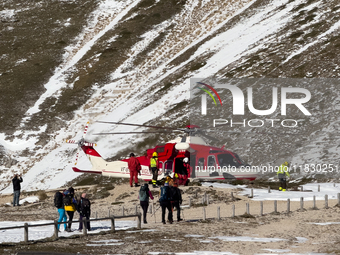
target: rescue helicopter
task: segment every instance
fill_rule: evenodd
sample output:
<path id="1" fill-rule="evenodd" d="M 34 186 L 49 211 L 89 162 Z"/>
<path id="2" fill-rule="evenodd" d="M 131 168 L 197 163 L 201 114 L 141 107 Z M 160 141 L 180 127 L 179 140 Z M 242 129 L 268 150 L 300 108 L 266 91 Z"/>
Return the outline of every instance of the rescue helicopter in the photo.
<path id="1" fill-rule="evenodd" d="M 169 175 L 172 179 L 178 173 L 182 172 L 184 167 L 183 160 L 187 157 L 190 161 L 190 173 L 188 173 L 189 180 L 196 179 L 212 181 L 217 180 L 235 179 L 242 180 L 254 180 L 258 177 L 258 172 L 245 171 L 247 164 L 235 153 L 222 147 L 216 147 L 208 145 L 200 135 L 203 135 L 199 131 L 199 127 L 195 125 L 189 125 L 184 128 L 176 128 L 134 124 L 130 123 L 98 121 L 96 122 L 109 124 L 139 126 L 149 128 L 163 129 L 159 133 L 167 133 L 175 131 L 180 131 L 185 133 L 182 137 L 178 137 L 164 144 L 156 146 L 147 150 L 145 155 L 137 157 L 141 165 L 141 170 L 138 176 L 139 179 L 150 182 L 152 178 L 152 174 L 150 170 L 150 160 L 152 156 L 156 152 L 158 156 L 158 180 L 163 180 Z M 87 123 L 82 137 L 79 141 L 73 140 L 68 140 L 65 142 L 78 145 L 78 152 L 76 158 L 76 166 L 79 153 L 79 151 L 83 151 L 92 165 L 91 169 L 80 169 L 75 166 L 71 169 L 75 172 L 82 173 L 99 174 L 106 176 L 121 178 L 130 178 L 128 166 L 128 158 L 119 160 L 111 161 L 105 160 L 95 148 L 96 144 L 87 142 L 85 139 L 89 123 Z M 129 132 L 107 133 L 98 133 L 93 135 L 127 134 L 142 133 L 155 133 L 154 131 L 147 132 Z"/>

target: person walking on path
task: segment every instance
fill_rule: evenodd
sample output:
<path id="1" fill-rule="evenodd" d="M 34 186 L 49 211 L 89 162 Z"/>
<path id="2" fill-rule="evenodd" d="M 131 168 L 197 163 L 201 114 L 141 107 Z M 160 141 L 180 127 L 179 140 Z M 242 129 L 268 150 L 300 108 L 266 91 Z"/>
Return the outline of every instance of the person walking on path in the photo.
<path id="1" fill-rule="evenodd" d="M 141 167 L 139 160 L 135 157 L 134 153 L 131 153 L 128 162 L 128 166 L 130 174 L 130 187 L 133 187 L 133 178 L 135 183 L 134 186 L 136 187 L 140 186 L 138 183 L 138 173 L 140 173 Z"/>
<path id="2" fill-rule="evenodd" d="M 145 183 L 140 189 L 138 199 L 140 200 L 140 204 L 142 208 L 143 212 L 143 220 L 144 224 L 147 224 L 147 212 L 149 204 L 149 198 L 154 199 L 150 190 L 147 183 Z"/>
<path id="3" fill-rule="evenodd" d="M 169 183 L 165 182 L 163 187 L 161 187 L 160 192 L 160 200 L 159 198 L 160 205 L 162 209 L 162 223 L 165 224 L 166 224 L 165 218 L 166 208 L 168 211 L 168 220 L 171 225 L 173 222 L 173 217 L 171 203 L 171 194 L 169 186 Z"/>
<path id="4" fill-rule="evenodd" d="M 63 200 L 64 194 L 58 191 L 55 193 L 54 200 L 54 204 L 57 209 L 58 209 L 59 217 L 58 222 L 65 222 L 64 225 L 64 231 L 68 230 L 67 229 L 67 223 L 66 225 L 67 219 L 66 212 L 65 212 Z M 58 224 L 57 228 L 59 232 L 60 230 L 60 224 Z"/>
<path id="5" fill-rule="evenodd" d="M 91 230 L 90 225 L 90 220 L 89 222 L 91 211 L 91 204 L 88 198 L 86 193 L 82 193 L 81 197 L 78 202 L 78 206 L 77 206 L 80 217 L 79 218 L 79 231 L 82 231 L 84 223 L 82 221 L 85 217 L 86 219 L 86 227 L 89 232 Z"/>
<path id="6" fill-rule="evenodd" d="M 13 188 L 13 206 L 20 206 L 19 202 L 20 196 L 21 187 L 20 183 L 23 182 L 21 175 L 15 174 L 13 180 L 12 178 Z"/>
<path id="7" fill-rule="evenodd" d="M 71 228 L 72 224 L 72 222 L 74 215 L 75 210 L 76 212 L 76 208 L 77 202 L 75 198 L 74 199 L 74 195 L 72 192 L 73 188 L 71 187 L 70 189 L 65 191 L 64 194 L 65 195 L 63 199 L 64 204 L 64 208 L 68 216 L 68 220 L 69 222 L 66 231 L 68 232 L 72 232 Z"/>
<path id="8" fill-rule="evenodd" d="M 280 185 L 279 190 L 282 191 L 286 191 L 287 187 L 287 182 L 286 184 L 287 178 L 287 177 L 289 178 L 290 177 L 288 168 L 289 164 L 287 161 L 280 166 L 277 172 L 277 175 L 280 182 Z"/>
<path id="9" fill-rule="evenodd" d="M 176 208 L 177 214 L 177 222 L 182 221 L 182 219 L 180 217 L 181 210 L 180 206 L 182 203 L 182 196 L 181 191 L 178 187 L 178 183 L 176 182 L 174 182 L 172 186 L 170 186 L 171 191 L 172 203 L 172 207 L 175 208 Z"/>

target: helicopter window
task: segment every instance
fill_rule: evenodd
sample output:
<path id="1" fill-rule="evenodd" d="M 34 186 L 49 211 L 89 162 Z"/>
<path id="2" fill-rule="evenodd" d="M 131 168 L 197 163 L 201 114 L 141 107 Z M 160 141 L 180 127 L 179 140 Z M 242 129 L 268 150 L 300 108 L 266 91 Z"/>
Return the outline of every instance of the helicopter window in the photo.
<path id="1" fill-rule="evenodd" d="M 198 165 L 200 169 L 203 169 L 204 167 L 204 158 L 199 158 L 198 161 Z"/>
<path id="2" fill-rule="evenodd" d="M 218 159 L 218 160 L 220 167 L 224 167 L 232 166 L 239 167 L 241 164 L 238 163 L 237 159 L 232 156 L 231 154 L 225 153 L 226 154 L 221 154 L 217 155 Z"/>
<path id="3" fill-rule="evenodd" d="M 156 150 L 157 153 L 161 153 L 165 151 L 165 146 L 159 146 L 161 147 L 157 147 Z"/>
<path id="4" fill-rule="evenodd" d="M 215 156 L 210 155 L 209 157 L 208 155 L 208 166 L 216 166 L 216 163 Z"/>
<path id="5" fill-rule="evenodd" d="M 238 161 L 242 163 L 242 165 L 246 165 L 246 162 L 241 159 L 235 152 L 234 155 L 237 159 Z"/>

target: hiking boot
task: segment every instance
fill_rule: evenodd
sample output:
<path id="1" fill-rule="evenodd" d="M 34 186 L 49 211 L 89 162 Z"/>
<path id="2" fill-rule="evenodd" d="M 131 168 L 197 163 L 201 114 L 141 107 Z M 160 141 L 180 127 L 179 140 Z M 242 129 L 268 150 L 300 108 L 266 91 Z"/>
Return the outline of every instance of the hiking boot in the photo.
<path id="1" fill-rule="evenodd" d="M 164 221 L 161 222 L 164 224 L 166 224 L 166 222 Z"/>
<path id="2" fill-rule="evenodd" d="M 136 187 L 139 187 L 140 185 L 136 183 L 135 184 L 134 186 Z"/>
<path id="3" fill-rule="evenodd" d="M 179 219 L 177 220 L 178 222 L 183 221 L 183 219 Z"/>
<path id="4" fill-rule="evenodd" d="M 144 224 L 147 224 L 147 221 L 144 221 Z"/>

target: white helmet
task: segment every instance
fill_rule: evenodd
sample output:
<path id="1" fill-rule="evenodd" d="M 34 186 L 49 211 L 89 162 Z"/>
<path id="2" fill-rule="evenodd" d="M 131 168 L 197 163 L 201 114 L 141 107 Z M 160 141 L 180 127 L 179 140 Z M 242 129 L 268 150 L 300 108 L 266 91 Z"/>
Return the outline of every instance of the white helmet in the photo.
<path id="1" fill-rule="evenodd" d="M 187 157 L 183 159 L 183 162 L 188 163 L 189 159 Z"/>

